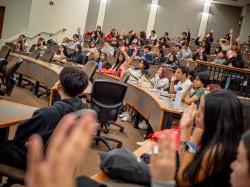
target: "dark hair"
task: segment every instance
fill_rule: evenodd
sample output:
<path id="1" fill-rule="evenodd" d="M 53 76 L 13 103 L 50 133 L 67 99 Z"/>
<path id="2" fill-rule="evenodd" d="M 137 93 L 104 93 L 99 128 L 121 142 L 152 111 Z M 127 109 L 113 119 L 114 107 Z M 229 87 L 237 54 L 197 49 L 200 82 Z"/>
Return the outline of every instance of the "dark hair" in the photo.
<path id="1" fill-rule="evenodd" d="M 37 39 L 39 40 L 37 41 L 42 41 L 42 44 L 45 45 L 46 45 L 45 40 L 45 39 L 41 37 Z M 37 42 L 37 46 L 40 46 L 39 42 L 38 44 Z"/>
<path id="2" fill-rule="evenodd" d="M 69 67 L 64 67 L 60 73 L 59 76 L 60 83 L 62 87 L 62 89 L 68 96 L 72 97 L 76 97 L 86 89 L 88 85 L 88 77 L 86 73 L 82 70 L 79 68 L 71 66 L 67 66 Z"/>
<path id="3" fill-rule="evenodd" d="M 145 32 L 143 31 L 142 30 L 139 34 L 140 38 L 142 39 L 146 39 L 147 37 Z"/>
<path id="4" fill-rule="evenodd" d="M 205 72 L 201 72 L 196 75 L 197 76 L 198 76 L 200 81 L 204 84 L 204 86 L 205 88 L 208 84 L 209 86 L 210 80 L 210 76 Z"/>
<path id="5" fill-rule="evenodd" d="M 150 52 L 152 50 L 151 46 L 148 46 L 148 45 L 144 47 L 144 49 L 148 49 Z"/>
<path id="6" fill-rule="evenodd" d="M 217 84 L 210 84 L 206 86 L 208 87 L 206 88 L 209 88 L 209 92 L 212 92 L 221 90 L 221 86 Z"/>
<path id="7" fill-rule="evenodd" d="M 74 34 L 73 37 L 74 39 L 75 37 L 79 39 L 79 35 L 78 34 Z"/>
<path id="8" fill-rule="evenodd" d="M 82 46 L 79 44 L 78 44 L 74 46 L 76 47 L 74 48 L 78 48 L 78 49 L 81 53 L 82 49 Z"/>
<path id="9" fill-rule="evenodd" d="M 67 49 L 68 48 L 64 45 L 62 45 L 58 46 L 63 48 L 63 54 L 66 56 L 68 56 Z M 59 48 L 57 53 L 60 54 Z"/>
<path id="10" fill-rule="evenodd" d="M 241 139 L 246 149 L 248 164 L 248 171 L 250 175 L 250 130 L 246 131 L 242 136 Z"/>
<path id="11" fill-rule="evenodd" d="M 182 36 L 183 35 L 187 36 L 187 32 L 182 32 Z"/>
<path id="12" fill-rule="evenodd" d="M 156 34 L 156 31 L 154 30 L 150 31 L 154 34 Z"/>
<path id="13" fill-rule="evenodd" d="M 207 153 L 209 153 L 206 168 L 202 168 L 208 177 L 216 173 L 223 172 L 228 170 L 232 161 L 236 159 L 237 147 L 239 142 L 243 131 L 243 112 L 242 105 L 237 96 L 237 95 L 230 91 L 226 90 L 222 90 L 209 93 L 205 98 L 204 123 L 204 131 L 201 140 L 201 144 L 202 146 L 200 152 L 196 155 L 194 159 L 185 169 L 183 174 L 183 178 L 194 183 L 197 182 L 198 174 L 199 170 L 201 170 L 201 165 L 204 158 Z M 224 176 L 230 173 L 225 173 Z"/>
<path id="14" fill-rule="evenodd" d="M 150 63 L 145 59 L 140 59 L 140 63 L 139 61 L 140 64 L 142 61 L 144 68 L 144 70 L 148 70 L 150 67 Z"/>
<path id="15" fill-rule="evenodd" d="M 182 73 L 182 74 L 186 74 L 186 78 L 189 74 L 189 70 L 188 67 L 184 65 L 181 65 L 177 67 L 177 68 L 181 69 Z"/>

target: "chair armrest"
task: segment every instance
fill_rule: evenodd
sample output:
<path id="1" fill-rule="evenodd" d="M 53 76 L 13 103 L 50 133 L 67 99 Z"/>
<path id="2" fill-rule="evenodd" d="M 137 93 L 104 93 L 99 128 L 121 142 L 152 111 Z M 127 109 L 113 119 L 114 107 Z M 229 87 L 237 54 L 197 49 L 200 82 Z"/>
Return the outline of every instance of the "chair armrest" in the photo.
<path id="1" fill-rule="evenodd" d="M 20 169 L 15 168 L 4 164 L 0 164 L 0 175 L 1 175 L 12 178 L 13 179 L 20 181 L 24 181 L 25 171 L 24 171 Z"/>

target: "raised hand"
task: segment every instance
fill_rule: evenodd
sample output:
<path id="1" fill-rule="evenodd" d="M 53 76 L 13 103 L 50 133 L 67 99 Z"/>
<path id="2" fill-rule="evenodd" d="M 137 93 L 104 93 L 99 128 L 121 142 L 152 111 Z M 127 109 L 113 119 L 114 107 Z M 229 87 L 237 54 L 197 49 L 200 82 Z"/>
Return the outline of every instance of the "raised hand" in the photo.
<path id="1" fill-rule="evenodd" d="M 150 162 L 150 169 L 152 180 L 156 182 L 163 182 L 161 183 L 173 181 L 175 176 L 176 166 L 176 155 L 175 142 L 173 137 L 167 136 L 160 140 L 159 147 L 159 153 L 154 153 L 155 151 L 153 150 L 153 154 L 151 155 Z"/>
<path id="2" fill-rule="evenodd" d="M 50 142 L 45 157 L 43 154 L 43 145 L 40 136 L 36 135 L 32 136 L 28 148 L 28 163 L 27 167 L 26 180 L 26 186 L 31 187 L 59 187 L 74 187 L 75 183 L 74 174 L 78 165 L 82 162 L 86 155 L 89 148 L 92 136 L 96 128 L 96 122 L 94 117 L 90 114 L 86 114 L 86 115 L 78 120 L 73 115 L 69 115 L 64 118 L 58 125 L 58 127 L 53 134 Z"/>
<path id="3" fill-rule="evenodd" d="M 188 128 L 193 124 L 194 120 L 194 118 L 197 112 L 196 109 L 197 108 L 195 104 L 193 103 L 192 103 L 189 108 L 185 111 L 184 112 L 180 121 L 180 127 L 183 128 Z"/>

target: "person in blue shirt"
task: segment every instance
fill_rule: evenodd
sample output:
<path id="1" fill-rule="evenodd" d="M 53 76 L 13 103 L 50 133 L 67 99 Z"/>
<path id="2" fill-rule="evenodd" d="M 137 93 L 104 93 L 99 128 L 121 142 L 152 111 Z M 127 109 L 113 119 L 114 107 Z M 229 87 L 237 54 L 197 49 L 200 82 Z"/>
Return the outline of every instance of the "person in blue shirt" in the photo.
<path id="1" fill-rule="evenodd" d="M 141 59 L 145 59 L 147 61 L 151 64 L 153 64 L 154 60 L 154 58 L 152 54 L 151 55 L 151 50 L 152 50 L 151 46 L 145 46 L 144 49 L 144 53 L 141 57 Z"/>

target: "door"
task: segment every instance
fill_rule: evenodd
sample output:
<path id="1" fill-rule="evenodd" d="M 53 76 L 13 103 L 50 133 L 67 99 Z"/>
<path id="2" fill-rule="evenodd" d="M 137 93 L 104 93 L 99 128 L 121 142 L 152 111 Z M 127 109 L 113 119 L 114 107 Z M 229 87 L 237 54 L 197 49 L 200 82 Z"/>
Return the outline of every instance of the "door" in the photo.
<path id="1" fill-rule="evenodd" d="M 0 40 L 2 37 L 2 32 L 4 20 L 5 8 L 6 7 L 0 6 Z"/>

